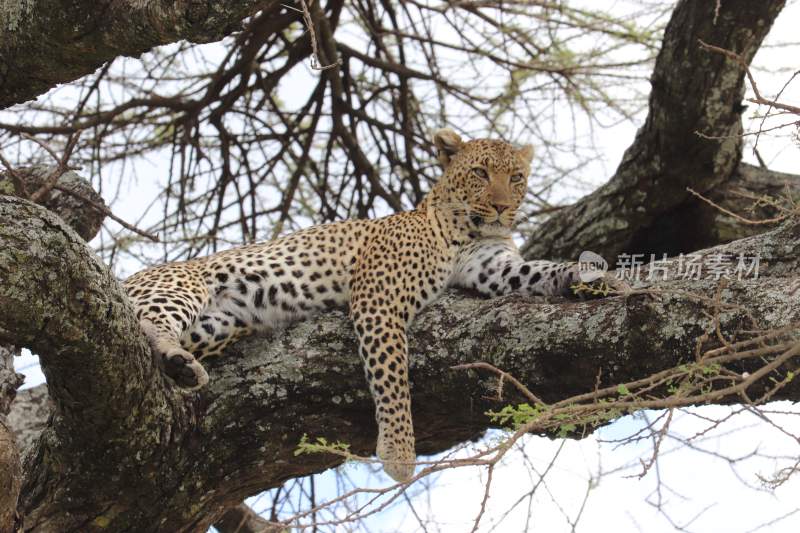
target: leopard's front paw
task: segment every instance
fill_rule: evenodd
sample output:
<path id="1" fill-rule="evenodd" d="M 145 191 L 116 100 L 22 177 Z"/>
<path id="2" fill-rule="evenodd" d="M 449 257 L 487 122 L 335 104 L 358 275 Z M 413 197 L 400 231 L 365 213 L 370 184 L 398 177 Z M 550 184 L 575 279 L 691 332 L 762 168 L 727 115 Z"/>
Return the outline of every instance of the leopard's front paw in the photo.
<path id="1" fill-rule="evenodd" d="M 165 373 L 176 382 L 179 387 L 190 390 L 196 390 L 206 385 L 209 380 L 208 374 L 203 367 L 191 353 L 181 349 L 176 348 L 168 351 L 164 356 L 164 361 Z"/>
<path id="2" fill-rule="evenodd" d="M 383 432 L 379 432 L 376 452 L 383 465 L 384 471 L 393 479 L 398 482 L 406 482 L 414 476 L 416 456 L 413 441 L 408 443 L 386 437 Z"/>
<path id="3" fill-rule="evenodd" d="M 619 279 L 615 276 L 606 272 L 599 278 L 589 282 L 583 282 L 578 280 L 570 286 L 571 296 L 576 297 L 582 300 L 601 298 L 614 294 L 624 293 L 631 290 L 631 286 L 624 280 Z"/>

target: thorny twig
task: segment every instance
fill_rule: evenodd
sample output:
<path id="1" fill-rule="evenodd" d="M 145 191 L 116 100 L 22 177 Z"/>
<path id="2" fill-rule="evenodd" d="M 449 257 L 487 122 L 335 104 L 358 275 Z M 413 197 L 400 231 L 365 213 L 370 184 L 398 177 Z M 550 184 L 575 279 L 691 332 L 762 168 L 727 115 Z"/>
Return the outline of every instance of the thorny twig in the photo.
<path id="1" fill-rule="evenodd" d="M 745 224 L 752 225 L 772 224 L 780 222 L 788 218 L 789 214 L 784 214 L 770 219 L 758 220 L 754 220 L 743 217 L 723 207 L 697 192 L 688 186 L 686 190 L 693 195 L 709 205 Z"/>
<path id="2" fill-rule="evenodd" d="M 741 55 L 730 50 L 709 44 L 699 39 L 701 47 L 708 50 L 722 54 L 738 63 L 744 70 L 753 90 L 756 98 L 748 98 L 747 101 L 762 105 L 766 105 L 789 112 L 793 114 L 800 115 L 800 107 L 795 106 L 772 100 L 763 97 L 759 91 L 758 87 L 747 63 Z"/>
<path id="3" fill-rule="evenodd" d="M 320 59 L 317 36 L 310 12 L 307 5 L 306 0 L 299 0 L 302 8 L 303 19 L 310 34 L 311 45 L 313 51 L 311 61 L 311 69 L 322 71 L 340 66 L 342 63 L 342 59 L 340 58 L 328 65 L 322 65 Z M 320 1 L 318 0 L 310 0 L 313 1 Z"/>

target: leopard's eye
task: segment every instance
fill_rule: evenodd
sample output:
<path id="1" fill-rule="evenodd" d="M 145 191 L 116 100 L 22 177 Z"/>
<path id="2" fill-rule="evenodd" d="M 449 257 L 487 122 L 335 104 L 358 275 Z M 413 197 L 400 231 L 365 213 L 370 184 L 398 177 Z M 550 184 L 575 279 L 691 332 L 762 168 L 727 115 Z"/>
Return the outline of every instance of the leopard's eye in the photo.
<path id="1" fill-rule="evenodd" d="M 488 174 L 485 169 L 484 169 L 480 167 L 475 167 L 470 170 L 475 174 L 475 175 L 483 179 L 488 179 Z"/>
<path id="2" fill-rule="evenodd" d="M 509 178 L 512 183 L 516 183 L 522 181 L 523 177 L 523 174 L 519 173 L 513 175 Z"/>

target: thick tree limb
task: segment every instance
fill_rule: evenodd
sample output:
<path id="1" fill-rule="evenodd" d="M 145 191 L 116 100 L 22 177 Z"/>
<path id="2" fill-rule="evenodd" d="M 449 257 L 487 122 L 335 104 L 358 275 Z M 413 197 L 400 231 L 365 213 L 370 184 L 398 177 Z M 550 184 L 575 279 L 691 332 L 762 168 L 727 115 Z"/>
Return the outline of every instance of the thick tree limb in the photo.
<path id="1" fill-rule="evenodd" d="M 693 235 L 702 231 L 704 221 L 681 218 L 685 204 L 693 205 L 699 202 L 686 191 L 687 186 L 705 194 L 729 180 L 741 158 L 741 118 L 745 73 L 735 61 L 701 49 L 698 39 L 741 54 L 749 64 L 784 4 L 784 0 L 767 0 L 760 2 L 733 0 L 722 3 L 719 16 L 715 16 L 716 3 L 681 0 L 673 11 L 651 79 L 652 88 L 648 117 L 625 154 L 615 174 L 604 186 L 547 220 L 522 249 L 527 258 L 576 258 L 584 250 L 592 250 L 613 261 L 620 252 L 670 254 L 692 251 Z M 663 228 L 681 228 L 671 230 L 668 240 L 659 233 Z M 717 139 L 701 137 L 698 133 Z"/>
<path id="2" fill-rule="evenodd" d="M 28 434 L 29 441 L 20 440 L 19 428 L 38 426 L 39 432 L 45 423 L 43 417 L 50 412 L 49 408 L 27 413 L 40 415 L 20 420 L 18 415 L 31 407 L 29 403 L 6 420 L 16 395 L 17 388 L 23 383 L 23 376 L 14 372 L 13 357 L 19 353 L 15 347 L 0 344 L 0 533 L 15 531 L 17 505 L 22 479 L 18 448 L 29 447 L 34 434 Z M 104 206 L 102 199 L 85 179 L 73 172 L 69 171 L 59 175 L 56 184 L 61 190 L 51 190 L 40 199 L 40 203 L 57 214 L 85 240 L 91 240 L 100 228 L 104 215 L 96 209 L 86 209 L 85 200 Z M 53 167 L 40 166 L 27 168 L 18 168 L 0 173 L 0 193 L 27 195 L 31 191 L 39 190 L 45 181 L 57 170 Z M 16 428 L 16 442 L 8 427 Z"/>
<path id="3" fill-rule="evenodd" d="M 150 394 L 145 384 L 160 377 L 127 300 L 118 283 L 80 238 L 55 215 L 41 207 L 17 198 L 0 196 L 0 275 L 3 281 L 0 291 L 0 341 L 30 348 L 40 356 L 57 415 L 49 428 L 62 427 L 52 434 L 56 439 L 48 442 L 46 434 L 36 452 L 52 457 L 69 450 L 73 457 L 66 462 L 103 476 L 121 475 L 121 480 L 143 475 L 138 468 L 169 443 L 162 440 L 172 432 L 172 404 L 182 403 L 176 393 Z M 82 491 L 70 481 L 50 493 L 42 493 L 48 472 L 29 471 L 22 501 L 33 499 L 44 506 L 49 500 L 65 502 L 65 492 Z M 127 439 L 140 440 L 150 451 L 147 456 L 128 456 L 126 447 L 112 444 Z M 58 530 L 76 526 L 75 518 L 63 523 L 52 517 L 34 516 L 33 523 Z M 95 494 L 88 497 L 102 500 L 103 496 Z"/>
<path id="4" fill-rule="evenodd" d="M 303 433 L 348 442 L 355 453 L 372 453 L 375 436 L 372 405 L 349 324 L 343 312 L 333 312 L 270 336 L 249 338 L 232 347 L 227 356 L 207 362 L 212 384 L 197 395 L 181 395 L 156 371 L 121 289 L 78 238 L 50 213 L 21 200 L 0 196 L 0 274 L 9 281 L 0 287 L 0 340 L 30 347 L 39 353 L 55 408 L 52 417 L 27 460 L 21 506 L 26 516 L 25 527 L 46 531 L 143 531 L 201 531 L 245 497 L 293 477 L 320 471 L 341 462 L 339 457 L 319 455 L 295 457 L 293 453 Z M 693 359 L 696 339 L 712 327 L 708 305 L 672 293 L 658 298 L 642 295 L 581 303 L 535 303 L 516 296 L 485 301 L 449 293 L 421 316 L 410 333 L 414 412 L 419 452 L 431 454 L 478 435 L 489 426 L 484 410 L 498 405 L 487 399 L 492 383 L 475 374 L 452 371 L 451 366 L 483 359 L 514 374 L 547 401 L 591 390 L 600 371 L 606 384 L 624 381 Z M 720 317 L 721 331 L 731 336 L 746 324 L 748 312 L 765 327 L 778 327 L 800 320 L 800 303 L 791 285 L 800 273 L 800 222 L 794 221 L 774 231 L 717 248 L 717 252 L 761 253 L 763 279 L 734 282 L 722 293 L 725 301 L 741 303 L 745 310 L 726 310 Z M 671 281 L 659 287 L 714 295 L 716 283 L 712 281 Z M 800 384 L 791 383 L 774 398 L 800 399 Z"/>
<path id="5" fill-rule="evenodd" d="M 0 344 L 0 533 L 9 533 L 14 531 L 16 516 L 17 503 L 22 479 L 18 448 L 6 418 L 17 389 L 23 381 L 23 376 L 14 372 L 13 359 L 16 351 L 13 347 Z"/>
<path id="6" fill-rule="evenodd" d="M 285 529 L 279 526 L 277 526 L 262 518 L 245 504 L 241 504 L 227 511 L 214 525 L 217 530 L 221 533 L 282 533 Z"/>
<path id="7" fill-rule="evenodd" d="M 88 181 L 73 171 L 67 171 L 58 178 L 55 187 L 37 202 L 55 213 L 87 242 L 96 236 L 106 216 L 102 209 L 94 208 L 90 204 L 105 208 L 104 200 L 94 189 Z M 43 165 L 34 167 L 22 167 L 13 169 L 14 175 L 23 185 L 28 193 L 36 191 L 57 168 Z M 8 170 L 0 172 L 0 194 L 14 195 L 16 192 L 11 174 Z"/>
<path id="8" fill-rule="evenodd" d="M 3 29 L 0 39 L 0 109 L 29 100 L 58 84 L 71 81 L 94 71 L 104 63 L 119 56 L 136 56 L 157 46 L 185 39 L 194 42 L 210 42 L 218 40 L 240 27 L 241 20 L 261 9 L 277 10 L 279 2 L 271 0 L 185 0 L 177 2 L 169 0 L 82 0 L 68 4 L 55 0 L 19 0 L 0 2 L 0 25 Z"/>

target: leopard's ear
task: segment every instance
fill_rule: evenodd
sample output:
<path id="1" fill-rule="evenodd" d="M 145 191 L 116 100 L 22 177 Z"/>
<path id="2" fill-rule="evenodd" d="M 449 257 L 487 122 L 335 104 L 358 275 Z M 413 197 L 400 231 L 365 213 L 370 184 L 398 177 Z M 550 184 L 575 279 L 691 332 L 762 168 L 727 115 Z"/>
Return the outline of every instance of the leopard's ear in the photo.
<path id="1" fill-rule="evenodd" d="M 534 154 L 534 148 L 530 143 L 519 148 L 518 151 L 519 155 L 525 160 L 527 164 L 531 164 Z"/>
<path id="2" fill-rule="evenodd" d="M 450 161 L 452 156 L 460 150 L 464 144 L 460 136 L 451 129 L 439 129 L 434 133 L 433 140 L 437 153 L 437 157 L 442 167 L 447 167 Z"/>

